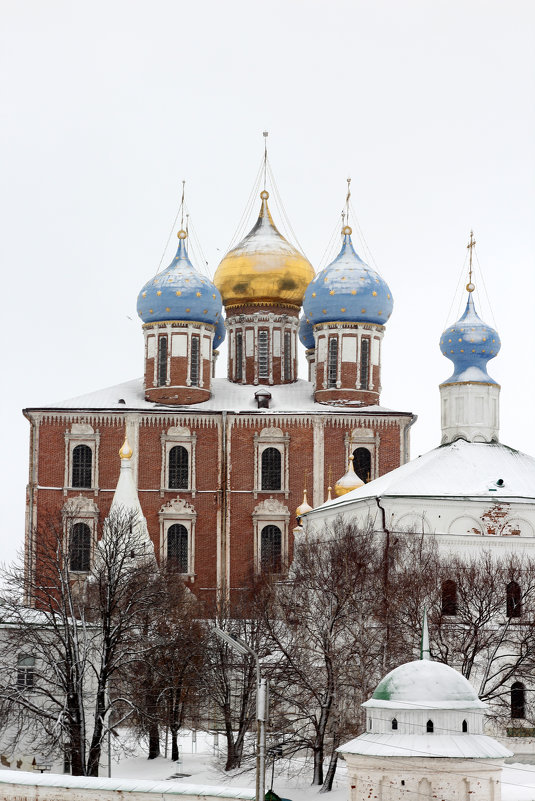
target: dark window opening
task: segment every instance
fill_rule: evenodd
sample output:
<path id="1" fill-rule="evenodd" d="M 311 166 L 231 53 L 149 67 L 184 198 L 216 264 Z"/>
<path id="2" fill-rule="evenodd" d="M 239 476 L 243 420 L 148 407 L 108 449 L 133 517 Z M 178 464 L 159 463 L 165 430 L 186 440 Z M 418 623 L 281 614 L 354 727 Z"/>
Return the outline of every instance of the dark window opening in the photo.
<path id="1" fill-rule="evenodd" d="M 336 388 L 337 384 L 338 364 L 338 338 L 332 337 L 329 341 L 328 355 L 327 384 L 328 388 Z"/>
<path id="2" fill-rule="evenodd" d="M 34 686 L 34 673 L 35 661 L 34 657 L 28 656 L 21 656 L 18 658 L 17 671 L 17 689 L 20 691 L 31 690 Z"/>
<path id="3" fill-rule="evenodd" d="M 281 454 L 278 449 L 269 447 L 262 452 L 261 463 L 261 490 L 281 490 Z"/>
<path id="4" fill-rule="evenodd" d="M 188 532 L 185 526 L 181 524 L 174 524 L 169 527 L 167 534 L 167 558 L 175 564 L 181 573 L 188 573 Z"/>
<path id="5" fill-rule="evenodd" d="M 521 597 L 521 590 L 519 584 L 512 580 L 506 587 L 506 614 L 508 618 L 516 618 L 520 617 L 522 612 Z"/>
<path id="6" fill-rule="evenodd" d="M 442 590 L 441 613 L 445 616 L 453 616 L 457 615 L 457 586 L 455 582 L 451 580 L 447 580 L 442 583 Z"/>
<path id="7" fill-rule="evenodd" d="M 398 722 L 396 718 L 393 718 L 391 722 L 391 726 L 392 730 L 398 730 Z"/>
<path id="8" fill-rule="evenodd" d="M 520 682 L 516 682 L 512 684 L 511 691 L 511 718 L 516 719 L 521 719 L 525 718 L 525 686 Z"/>
<path id="9" fill-rule="evenodd" d="M 89 571 L 90 566 L 91 544 L 91 532 L 90 528 L 87 524 L 79 522 L 74 524 L 71 529 L 70 537 L 69 558 L 69 566 L 71 571 L 85 572 Z"/>
<path id="10" fill-rule="evenodd" d="M 274 525 L 268 525 L 263 528 L 261 534 L 261 568 L 262 572 L 271 573 L 280 573 L 282 566 L 282 534 L 280 529 Z"/>
<path id="11" fill-rule="evenodd" d="M 434 725 L 432 720 L 428 720 L 426 725 L 426 729 L 427 733 L 434 733 Z"/>
<path id="12" fill-rule="evenodd" d="M 290 381 L 292 377 L 291 372 L 291 336 L 290 332 L 284 332 L 284 381 Z"/>
<path id="13" fill-rule="evenodd" d="M 189 477 L 189 455 L 187 449 L 182 446 L 175 446 L 170 449 L 169 455 L 168 472 L 168 487 L 171 489 L 187 489 Z"/>
<path id="14" fill-rule="evenodd" d="M 235 376 L 236 380 L 242 380 L 243 374 L 243 335 L 241 331 L 236 332 L 235 347 Z"/>
<path id="15" fill-rule="evenodd" d="M 463 733 L 467 733 L 468 731 L 468 724 L 466 720 L 463 720 L 462 725 L 462 731 Z"/>
<path id="16" fill-rule="evenodd" d="M 268 332 L 264 330 L 258 331 L 258 372 L 259 378 L 269 378 L 269 360 L 268 337 Z"/>
<path id="17" fill-rule="evenodd" d="M 369 381 L 369 358 L 370 340 L 366 338 L 361 340 L 360 387 L 363 390 L 368 389 Z"/>
<path id="18" fill-rule="evenodd" d="M 195 335 L 191 337 L 190 371 L 190 381 L 192 386 L 198 386 L 200 379 L 200 338 Z"/>
<path id="19" fill-rule="evenodd" d="M 158 386 L 165 386 L 167 379 L 167 359 L 168 347 L 167 336 L 160 336 L 158 340 L 158 359 L 157 380 Z"/>
<path id="20" fill-rule="evenodd" d="M 353 466 L 356 473 L 361 480 L 368 483 L 371 479 L 371 453 L 367 448 L 359 447 L 353 451 Z"/>
<path id="21" fill-rule="evenodd" d="M 72 487 L 79 488 L 90 488 L 92 484 L 92 451 L 90 447 L 86 445 L 78 445 L 73 449 L 72 458 Z"/>

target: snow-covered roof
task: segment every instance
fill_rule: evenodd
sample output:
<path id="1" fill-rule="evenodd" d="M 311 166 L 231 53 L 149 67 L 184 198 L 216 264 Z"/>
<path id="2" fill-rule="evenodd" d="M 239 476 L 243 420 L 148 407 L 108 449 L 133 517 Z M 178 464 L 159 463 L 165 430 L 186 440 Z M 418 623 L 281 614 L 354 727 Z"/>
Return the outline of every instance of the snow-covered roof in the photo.
<path id="1" fill-rule="evenodd" d="M 343 754 L 354 754 L 368 756 L 397 757 L 421 757 L 454 758 L 502 759 L 512 756 L 512 752 L 492 738 L 485 735 L 457 734 L 401 734 L 396 732 L 379 734 L 375 734 L 367 732 L 336 749 Z"/>
<path id="2" fill-rule="evenodd" d="M 498 443 L 474 443 L 463 440 L 457 441 L 437 448 L 341 497 L 327 502 L 310 513 L 311 518 L 317 510 L 337 512 L 349 504 L 362 500 L 378 497 L 482 497 L 494 500 L 526 499 L 535 502 L 535 458 Z"/>
<path id="3" fill-rule="evenodd" d="M 99 777 L 73 776 L 61 774 L 45 773 L 40 774 L 20 771 L 0 770 L 0 784 L 12 784 L 28 786 L 54 787 L 72 789 L 107 790 L 130 792 L 156 793 L 164 795 L 179 795 L 243 799 L 249 801 L 255 798 L 255 789 L 243 788 L 228 785 L 215 786 L 207 785 L 198 785 L 182 782 L 163 780 L 132 779 Z"/>
<path id="4" fill-rule="evenodd" d="M 258 409 L 254 394 L 258 390 L 259 386 L 235 384 L 224 378 L 216 378 L 212 380 L 212 396 L 206 401 L 191 406 L 166 406 L 145 400 L 142 377 L 83 395 L 57 402 L 31 405 L 31 409 L 100 409 L 125 411 L 130 409 L 141 410 L 160 410 L 166 412 L 183 410 L 205 412 L 221 411 L 240 412 L 256 412 L 266 414 L 293 412 L 320 413 L 331 413 L 353 411 L 373 415 L 399 415 L 412 416 L 412 413 L 395 411 L 377 405 L 358 407 L 342 404 L 335 406 L 316 403 L 313 398 L 313 386 L 309 381 L 299 380 L 291 384 L 270 386 L 266 387 L 272 397 L 269 409 Z"/>

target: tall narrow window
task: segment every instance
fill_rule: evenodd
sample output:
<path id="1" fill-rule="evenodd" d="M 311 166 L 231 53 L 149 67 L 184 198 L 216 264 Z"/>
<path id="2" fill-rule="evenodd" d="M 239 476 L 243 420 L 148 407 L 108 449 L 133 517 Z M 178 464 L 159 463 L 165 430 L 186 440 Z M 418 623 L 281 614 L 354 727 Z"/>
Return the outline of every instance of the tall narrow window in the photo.
<path id="1" fill-rule="evenodd" d="M 396 718 L 393 718 L 391 722 L 391 726 L 392 730 L 398 730 L 398 722 Z"/>
<path id="2" fill-rule="evenodd" d="M 356 473 L 362 481 L 367 482 L 371 481 L 371 453 L 367 448 L 359 447 L 353 451 L 353 466 Z"/>
<path id="3" fill-rule="evenodd" d="M 190 381 L 192 386 L 198 386 L 200 378 L 200 340 L 199 336 L 193 335 L 191 338 L 190 370 Z"/>
<path id="4" fill-rule="evenodd" d="M 445 616 L 453 616 L 457 615 L 457 586 L 455 582 L 451 580 L 447 580 L 442 583 L 441 613 Z"/>
<path id="5" fill-rule="evenodd" d="M 290 381 L 292 377 L 291 372 L 291 336 L 290 332 L 284 332 L 284 381 Z"/>
<path id="6" fill-rule="evenodd" d="M 360 375 L 360 389 L 364 390 L 368 389 L 369 381 L 369 358 L 370 340 L 364 337 L 361 341 Z"/>
<path id="7" fill-rule="evenodd" d="M 235 378 L 237 381 L 241 381 L 243 377 L 243 335 L 242 331 L 237 331 L 235 337 Z"/>
<path id="8" fill-rule="evenodd" d="M 158 340 L 158 361 L 157 378 L 158 386 L 165 386 L 167 379 L 167 361 L 168 345 L 167 336 L 160 336 Z"/>
<path id="9" fill-rule="evenodd" d="M 18 657 L 17 668 L 17 689 L 20 691 L 31 690 L 34 686 L 34 678 L 35 658 L 31 656 L 22 655 Z"/>
<path id="10" fill-rule="evenodd" d="M 181 524 L 174 524 L 169 527 L 167 534 L 167 559 L 182 573 L 188 573 L 188 532 L 185 526 Z"/>
<path id="11" fill-rule="evenodd" d="M 91 530 L 87 524 L 79 522 L 74 524 L 71 529 L 69 547 L 69 567 L 71 571 L 86 572 L 90 570 L 91 542 Z"/>
<path id="12" fill-rule="evenodd" d="M 329 339 L 328 354 L 327 379 L 327 388 L 335 388 L 337 384 L 338 360 L 338 340 L 335 336 Z"/>
<path id="13" fill-rule="evenodd" d="M 512 684 L 511 691 L 511 718 L 516 719 L 520 719 L 525 718 L 525 686 L 520 682 L 516 682 Z"/>
<path id="14" fill-rule="evenodd" d="M 521 597 L 521 590 L 519 584 L 512 580 L 506 587 L 506 615 L 510 618 L 516 618 L 520 617 L 522 612 Z"/>
<path id="15" fill-rule="evenodd" d="M 78 445 L 73 449 L 72 458 L 72 487 L 79 488 L 90 488 L 92 483 L 92 451 L 90 447 L 86 445 Z"/>
<path id="16" fill-rule="evenodd" d="M 466 720 L 463 720 L 462 723 L 462 732 L 464 733 L 468 733 L 468 724 Z"/>
<path id="17" fill-rule="evenodd" d="M 265 329 L 258 332 L 258 372 L 259 378 L 269 378 L 269 363 L 268 340 L 268 333 Z"/>
<path id="18" fill-rule="evenodd" d="M 280 529 L 274 525 L 268 525 L 263 528 L 261 534 L 261 568 L 263 572 L 272 573 L 280 573 L 282 565 L 281 563 L 282 549 L 282 534 Z"/>
<path id="19" fill-rule="evenodd" d="M 182 446 L 174 446 L 169 450 L 168 465 L 168 485 L 169 489 L 187 489 L 189 477 L 189 455 L 187 449 Z"/>
<path id="20" fill-rule="evenodd" d="M 281 452 L 276 448 L 267 448 L 262 452 L 261 465 L 262 475 L 261 486 L 262 490 L 281 490 L 281 482 L 282 478 L 281 465 Z"/>
<path id="21" fill-rule="evenodd" d="M 426 729 L 427 733 L 434 733 L 434 725 L 432 720 L 428 720 L 426 725 Z"/>

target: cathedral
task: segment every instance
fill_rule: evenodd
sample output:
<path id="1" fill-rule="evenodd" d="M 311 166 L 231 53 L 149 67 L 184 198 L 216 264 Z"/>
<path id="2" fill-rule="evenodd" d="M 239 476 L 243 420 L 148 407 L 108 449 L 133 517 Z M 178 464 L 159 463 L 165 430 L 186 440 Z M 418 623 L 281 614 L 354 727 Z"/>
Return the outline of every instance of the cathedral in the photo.
<path id="1" fill-rule="evenodd" d="M 409 430 L 415 419 L 413 413 L 388 410 L 380 406 L 382 340 L 393 306 L 392 292 L 378 273 L 360 259 L 352 244 L 352 229 L 344 224 L 338 257 L 316 275 L 310 262 L 278 231 L 270 213 L 268 190 L 261 191 L 259 217 L 249 234 L 221 260 L 212 282 L 195 269 L 188 255 L 188 231 L 178 230 L 178 250 L 169 266 L 149 279 L 138 294 L 138 310 L 144 335 L 144 377 L 44 407 L 30 407 L 23 411 L 31 426 L 29 481 L 27 491 L 26 546 L 27 571 L 38 572 L 37 544 L 47 520 L 64 518 L 72 574 L 82 576 L 91 569 L 100 524 L 109 513 L 125 454 L 149 535 L 159 562 L 171 559 L 192 591 L 202 600 L 235 596 L 262 572 L 284 575 L 292 559 L 295 519 L 330 498 L 330 477 L 344 476 L 335 486 L 338 493 L 370 482 L 409 462 Z M 228 353 L 227 378 L 215 378 L 216 350 L 226 336 Z M 305 346 L 309 381 L 298 379 L 298 339 Z M 126 436 L 129 446 L 118 456 Z"/>

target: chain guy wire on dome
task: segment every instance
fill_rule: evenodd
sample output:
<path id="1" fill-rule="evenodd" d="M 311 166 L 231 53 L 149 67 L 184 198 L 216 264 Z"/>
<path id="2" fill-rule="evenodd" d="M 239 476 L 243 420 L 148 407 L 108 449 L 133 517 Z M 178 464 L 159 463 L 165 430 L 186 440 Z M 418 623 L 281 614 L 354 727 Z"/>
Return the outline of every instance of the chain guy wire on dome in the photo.
<path id="1" fill-rule="evenodd" d="M 458 320 L 463 312 L 466 304 L 466 292 L 474 293 L 477 300 L 476 307 L 483 318 L 490 316 L 494 328 L 497 329 L 493 308 L 487 290 L 482 269 L 477 254 L 476 242 L 473 231 L 471 229 L 469 239 L 452 300 L 442 327 L 443 331 L 447 328 L 453 317 L 453 308 L 457 309 L 454 319 Z M 479 285 L 483 286 L 484 294 L 480 292 Z M 474 259 L 477 264 L 477 276 L 475 271 Z M 472 290 L 467 289 L 469 284 L 473 286 Z"/>

